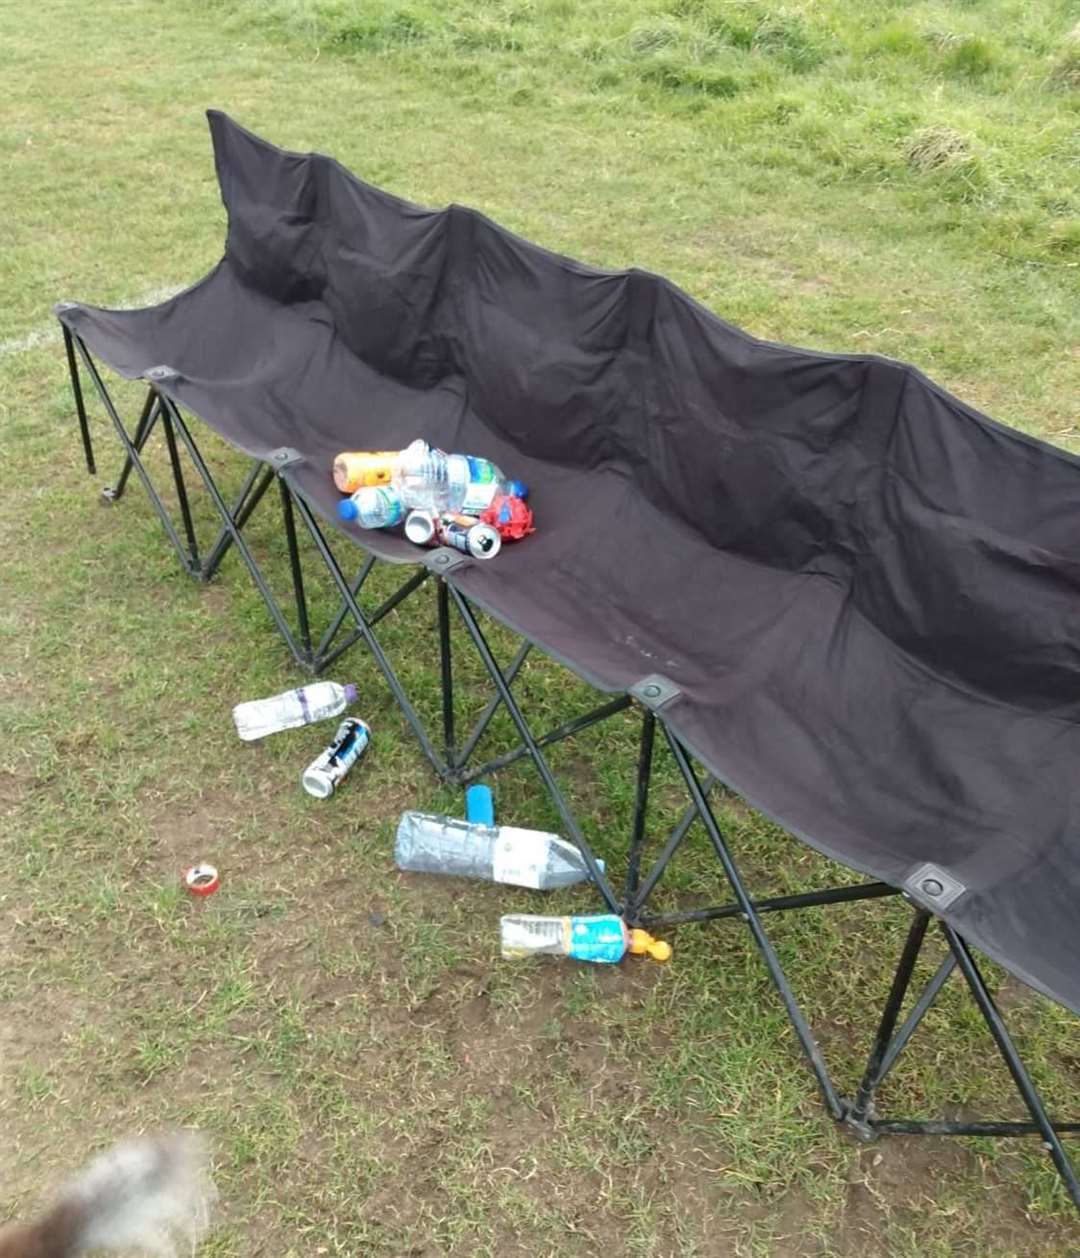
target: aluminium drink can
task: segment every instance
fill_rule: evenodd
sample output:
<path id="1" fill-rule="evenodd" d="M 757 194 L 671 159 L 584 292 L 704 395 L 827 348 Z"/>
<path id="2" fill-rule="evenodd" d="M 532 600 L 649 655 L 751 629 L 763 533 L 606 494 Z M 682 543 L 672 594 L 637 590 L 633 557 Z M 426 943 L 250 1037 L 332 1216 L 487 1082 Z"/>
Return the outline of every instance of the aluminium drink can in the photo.
<path id="1" fill-rule="evenodd" d="M 419 545 L 428 545 L 435 543 L 437 528 L 437 518 L 434 513 L 419 509 L 411 511 L 405 520 L 404 531 L 407 539 Z"/>
<path id="2" fill-rule="evenodd" d="M 304 772 L 301 781 L 306 792 L 318 798 L 326 798 L 333 794 L 338 785 L 357 761 L 363 756 L 370 742 L 370 729 L 364 721 L 351 717 L 343 720 L 337 730 L 334 740 Z"/>
<path id="3" fill-rule="evenodd" d="M 487 524 L 477 522 L 473 517 L 458 515 L 443 515 L 437 525 L 437 535 L 440 542 L 479 559 L 491 559 L 498 553 L 501 547 L 501 538 L 498 530 Z"/>

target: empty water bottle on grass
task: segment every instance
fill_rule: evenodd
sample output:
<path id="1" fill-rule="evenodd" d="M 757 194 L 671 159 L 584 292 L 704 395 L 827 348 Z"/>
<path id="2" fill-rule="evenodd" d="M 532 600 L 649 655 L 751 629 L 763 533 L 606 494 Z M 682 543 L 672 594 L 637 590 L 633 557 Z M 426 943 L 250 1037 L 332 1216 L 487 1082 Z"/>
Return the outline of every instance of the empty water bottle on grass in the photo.
<path id="1" fill-rule="evenodd" d="M 578 848 L 553 834 L 507 826 L 492 827 L 408 810 L 400 819 L 395 847 L 395 860 L 400 869 L 413 872 L 427 872 L 484 879 L 524 887 L 543 890 L 572 885 L 590 879 L 589 870 Z"/>
<path id="2" fill-rule="evenodd" d="M 669 960 L 672 950 L 668 943 L 656 939 L 644 930 L 628 927 L 619 915 L 602 915 L 550 917 L 526 915 L 510 915 L 501 917 L 501 952 L 505 958 L 519 959 L 535 955 L 558 955 L 596 963 L 615 964 L 629 952 L 634 955 L 648 955 L 659 961 Z"/>
<path id="3" fill-rule="evenodd" d="M 357 687 L 351 684 L 341 685 L 325 680 L 268 698 L 242 703 L 233 708 L 233 717 L 239 738 L 249 741 L 256 740 L 276 732 L 298 727 L 339 715 L 357 696 Z"/>

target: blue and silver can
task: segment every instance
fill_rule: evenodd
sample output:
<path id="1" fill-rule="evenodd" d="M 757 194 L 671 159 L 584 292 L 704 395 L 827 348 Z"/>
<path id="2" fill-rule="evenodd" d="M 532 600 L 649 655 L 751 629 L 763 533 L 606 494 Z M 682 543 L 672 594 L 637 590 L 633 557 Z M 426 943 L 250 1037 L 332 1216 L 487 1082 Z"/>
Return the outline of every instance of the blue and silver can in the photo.
<path id="1" fill-rule="evenodd" d="M 338 785 L 357 761 L 363 756 L 370 742 L 370 729 L 365 722 L 356 718 L 346 718 L 341 723 L 331 744 L 302 774 L 302 786 L 309 794 L 318 798 L 326 798 L 333 794 Z"/>

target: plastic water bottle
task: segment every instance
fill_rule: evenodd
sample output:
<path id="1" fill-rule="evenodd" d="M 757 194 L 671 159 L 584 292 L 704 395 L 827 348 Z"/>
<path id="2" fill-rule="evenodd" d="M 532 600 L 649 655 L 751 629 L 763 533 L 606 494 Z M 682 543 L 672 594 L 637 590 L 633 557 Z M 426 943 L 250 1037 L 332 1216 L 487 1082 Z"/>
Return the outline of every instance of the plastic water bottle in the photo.
<path id="1" fill-rule="evenodd" d="M 396 484 L 406 508 L 424 510 L 440 514 L 446 512 L 462 512 L 469 515 L 478 515 L 490 506 L 498 494 L 508 494 L 521 498 L 527 497 L 528 487 L 522 482 L 506 478 L 500 469 L 489 460 L 460 454 L 447 454 L 418 439 L 403 450 L 399 460 Z"/>
<path id="2" fill-rule="evenodd" d="M 590 879 L 589 871 L 579 849 L 553 834 L 507 826 L 492 827 L 408 810 L 400 819 L 395 846 L 395 861 L 401 870 L 473 877 L 540 890 L 572 885 Z"/>
<path id="3" fill-rule="evenodd" d="M 338 514 L 341 519 L 355 522 L 360 528 L 391 528 L 401 522 L 405 514 L 403 503 L 397 489 L 392 486 L 363 486 L 338 504 Z"/>
<path id="4" fill-rule="evenodd" d="M 635 955 L 649 955 L 659 961 L 667 961 L 671 955 L 671 946 L 640 929 L 630 929 L 618 915 L 550 917 L 526 915 L 511 915 L 501 917 L 501 952 L 504 957 L 514 960 L 536 955 L 559 955 L 589 962 L 611 964 L 618 963 L 629 952 Z"/>
<path id="5" fill-rule="evenodd" d="M 363 486 L 393 485 L 397 472 L 401 451 L 360 452 L 344 451 L 335 458 L 332 471 L 334 482 L 340 492 L 351 494 Z"/>
<path id="6" fill-rule="evenodd" d="M 335 716 L 357 697 L 357 687 L 352 684 L 343 685 L 325 681 L 288 691 L 269 698 L 241 703 L 233 708 L 233 717 L 239 737 L 247 741 L 256 740 L 276 732 L 298 727 Z"/>

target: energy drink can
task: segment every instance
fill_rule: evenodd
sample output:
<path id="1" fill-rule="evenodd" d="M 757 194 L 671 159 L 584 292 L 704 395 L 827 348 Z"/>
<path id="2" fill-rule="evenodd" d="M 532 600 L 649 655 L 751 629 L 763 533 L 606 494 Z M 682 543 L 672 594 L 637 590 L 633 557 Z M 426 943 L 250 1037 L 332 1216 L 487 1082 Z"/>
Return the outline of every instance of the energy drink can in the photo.
<path id="1" fill-rule="evenodd" d="M 501 539 L 498 530 L 487 524 L 477 522 L 473 517 L 457 515 L 443 515 L 437 525 L 437 535 L 440 542 L 479 559 L 491 559 L 498 553 L 501 547 Z"/>
<path id="2" fill-rule="evenodd" d="M 357 761 L 362 757 L 370 742 L 370 729 L 364 721 L 354 718 L 346 718 L 339 726 L 333 742 L 302 774 L 302 786 L 309 794 L 318 798 L 326 798 L 333 794 L 338 785 Z"/>

